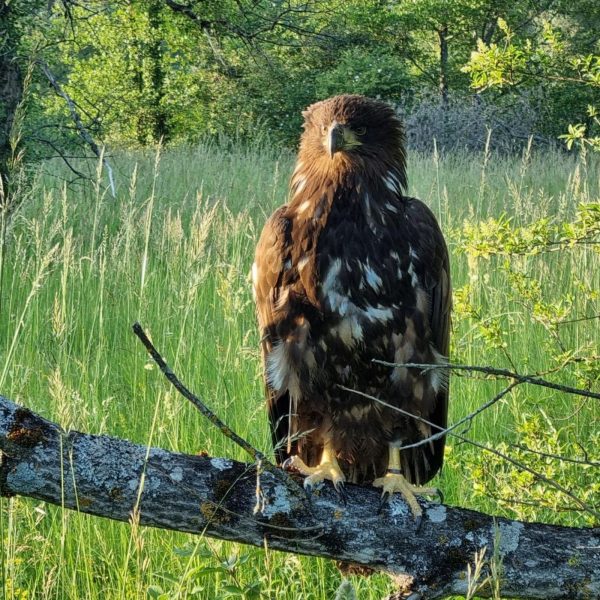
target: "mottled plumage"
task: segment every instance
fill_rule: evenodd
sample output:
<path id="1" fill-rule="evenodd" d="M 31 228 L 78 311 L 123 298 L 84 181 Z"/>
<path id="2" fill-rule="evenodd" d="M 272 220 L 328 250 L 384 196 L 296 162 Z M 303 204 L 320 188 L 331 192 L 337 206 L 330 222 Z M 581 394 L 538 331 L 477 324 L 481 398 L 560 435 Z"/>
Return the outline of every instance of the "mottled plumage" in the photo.
<path id="1" fill-rule="evenodd" d="M 291 179 L 289 202 L 274 212 L 265 225 L 256 250 L 253 281 L 261 338 L 270 418 L 278 461 L 297 455 L 310 468 L 325 461 L 323 449 L 326 445 L 334 463 L 338 461 L 346 480 L 364 484 L 399 470 L 388 465 L 394 448 L 422 440 L 432 434 L 431 426 L 395 411 L 394 406 L 445 428 L 448 393 L 444 370 L 393 369 L 372 362 L 372 358 L 398 363 L 440 363 L 448 355 L 450 292 L 448 255 L 442 234 L 431 211 L 419 200 L 405 196 L 406 180 L 403 127 L 390 106 L 361 96 L 340 96 L 312 105 L 304 112 L 305 124 L 297 163 Z M 401 469 L 409 483 L 422 484 L 430 480 L 443 464 L 444 438 L 400 452 Z M 381 399 L 387 406 L 344 390 L 341 385 Z"/>

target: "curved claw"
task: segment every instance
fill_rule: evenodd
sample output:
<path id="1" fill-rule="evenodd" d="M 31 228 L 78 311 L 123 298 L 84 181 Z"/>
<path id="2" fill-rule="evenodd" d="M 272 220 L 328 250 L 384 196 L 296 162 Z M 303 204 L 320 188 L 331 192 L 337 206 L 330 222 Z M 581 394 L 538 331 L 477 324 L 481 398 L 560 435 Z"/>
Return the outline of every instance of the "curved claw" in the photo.
<path id="1" fill-rule="evenodd" d="M 334 483 L 334 487 L 340 499 L 344 506 L 347 506 L 347 502 L 348 498 L 344 482 L 342 481 L 336 481 L 338 482 Z"/>
<path id="2" fill-rule="evenodd" d="M 323 460 L 316 466 L 307 466 L 300 456 L 294 455 L 285 460 L 282 464 L 283 469 L 299 473 L 305 476 L 303 484 L 307 497 L 310 501 L 310 495 L 316 487 L 320 486 L 325 481 L 331 481 L 342 502 L 346 505 L 347 499 L 346 493 L 344 487 L 345 476 L 341 470 L 337 461 L 334 456 L 325 455 L 331 460 Z"/>
<path id="3" fill-rule="evenodd" d="M 391 494 L 388 492 L 384 491 L 382 494 L 377 512 L 378 515 L 382 513 L 383 509 L 389 501 Z"/>
<path id="4" fill-rule="evenodd" d="M 444 495 L 441 489 L 437 488 L 436 489 L 437 494 L 439 501 L 439 503 L 442 504 L 444 503 Z"/>
<path id="5" fill-rule="evenodd" d="M 309 502 L 313 501 L 312 500 L 313 486 L 309 484 L 307 485 L 305 480 L 303 487 L 305 491 L 306 497 Z"/>
<path id="6" fill-rule="evenodd" d="M 418 533 L 421 529 L 423 521 L 422 515 L 417 515 L 415 518 L 415 533 Z"/>

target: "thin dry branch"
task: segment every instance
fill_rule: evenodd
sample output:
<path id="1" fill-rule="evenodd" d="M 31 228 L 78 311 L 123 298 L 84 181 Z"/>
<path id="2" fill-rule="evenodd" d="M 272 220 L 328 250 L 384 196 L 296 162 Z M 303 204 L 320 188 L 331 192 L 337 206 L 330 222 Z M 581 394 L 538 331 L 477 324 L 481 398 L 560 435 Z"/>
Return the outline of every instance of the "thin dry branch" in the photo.
<path id="1" fill-rule="evenodd" d="M 245 451 L 256 461 L 260 461 L 265 465 L 269 465 L 274 467 L 263 453 L 258 450 L 231 429 L 196 395 L 189 390 L 179 379 L 169 366 L 150 340 L 141 325 L 136 322 L 132 327 L 135 334 L 140 340 L 146 348 L 152 358 L 156 363 L 161 371 L 173 386 L 188 400 L 215 426 L 221 431 L 221 433 L 233 441 Z"/>
<path id="2" fill-rule="evenodd" d="M 421 422 L 435 430 L 454 437 L 462 441 L 495 455 L 512 464 L 521 470 L 529 473 L 541 481 L 546 483 L 574 501 L 583 510 L 600 520 L 600 513 L 556 481 L 533 469 L 522 462 L 500 451 L 493 447 L 480 443 L 452 430 L 454 428 L 445 429 L 434 423 L 418 415 L 411 413 L 371 395 L 339 385 L 340 388 L 378 403 L 403 415 Z"/>
<path id="3" fill-rule="evenodd" d="M 421 369 L 425 372 L 429 370 L 440 369 L 457 370 L 471 372 L 477 372 L 515 380 L 521 383 L 525 383 L 544 387 L 571 394 L 598 399 L 600 399 L 600 393 L 555 383 L 544 379 L 536 375 L 522 375 L 513 371 L 486 366 L 464 365 L 448 363 L 438 364 L 416 363 L 396 363 L 373 359 L 373 362 L 385 366 Z"/>
<path id="4" fill-rule="evenodd" d="M 469 427 L 474 418 L 498 402 L 503 398 L 518 385 L 522 382 L 513 382 L 502 390 L 491 399 L 483 404 L 478 408 L 460 419 L 450 426 L 437 432 L 426 438 L 414 443 L 401 446 L 404 450 L 417 447 L 427 444 L 444 436 L 466 423 L 467 423 Z"/>
<path id="5" fill-rule="evenodd" d="M 240 436 L 229 427 L 195 394 L 186 387 L 172 370 L 150 340 L 140 324 L 136 322 L 132 327 L 133 331 L 143 344 L 164 375 L 177 390 L 181 394 L 188 400 L 215 426 L 220 430 L 223 435 L 230 439 L 250 455 L 259 466 L 259 469 L 270 472 L 276 477 L 285 481 L 290 488 L 295 490 L 298 497 L 306 502 L 308 498 L 303 489 L 284 471 L 278 468 L 261 452 Z"/>

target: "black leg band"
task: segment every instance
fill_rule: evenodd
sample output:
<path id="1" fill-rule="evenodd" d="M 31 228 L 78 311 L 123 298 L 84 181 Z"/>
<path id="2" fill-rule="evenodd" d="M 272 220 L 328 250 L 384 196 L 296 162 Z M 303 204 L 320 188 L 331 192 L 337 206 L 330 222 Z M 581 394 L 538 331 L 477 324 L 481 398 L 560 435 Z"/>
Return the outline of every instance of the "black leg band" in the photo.
<path id="1" fill-rule="evenodd" d="M 392 468 L 388 468 L 387 471 L 387 473 L 392 474 L 396 474 L 401 475 L 402 473 L 401 469 Z"/>

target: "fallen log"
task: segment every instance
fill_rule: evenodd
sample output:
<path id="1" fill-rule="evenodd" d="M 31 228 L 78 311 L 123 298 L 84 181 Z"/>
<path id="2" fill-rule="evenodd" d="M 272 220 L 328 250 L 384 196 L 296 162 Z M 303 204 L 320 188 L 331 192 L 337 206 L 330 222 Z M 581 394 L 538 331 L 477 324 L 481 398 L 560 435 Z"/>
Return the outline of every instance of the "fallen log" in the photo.
<path id="1" fill-rule="evenodd" d="M 330 558 L 389 572 L 396 577 L 400 587 L 397 598 L 441 598 L 451 594 L 463 595 L 467 588 L 466 568 L 482 550 L 500 574 L 502 597 L 529 599 L 600 599 L 600 531 L 509 520 L 446 505 L 425 502 L 422 528 L 417 533 L 412 515 L 403 500 L 395 497 L 378 515 L 379 491 L 348 484 L 345 506 L 331 486 L 325 484 L 308 502 L 300 487 L 255 464 L 246 464 L 223 458 L 185 455 L 139 445 L 117 438 L 69 431 L 0 396 L 0 493 L 5 496 L 22 495 L 102 517 L 128 522 L 133 516 L 143 525 L 204 535 L 289 552 Z M 491 588 L 478 590 L 478 596 L 491 596 Z"/>

